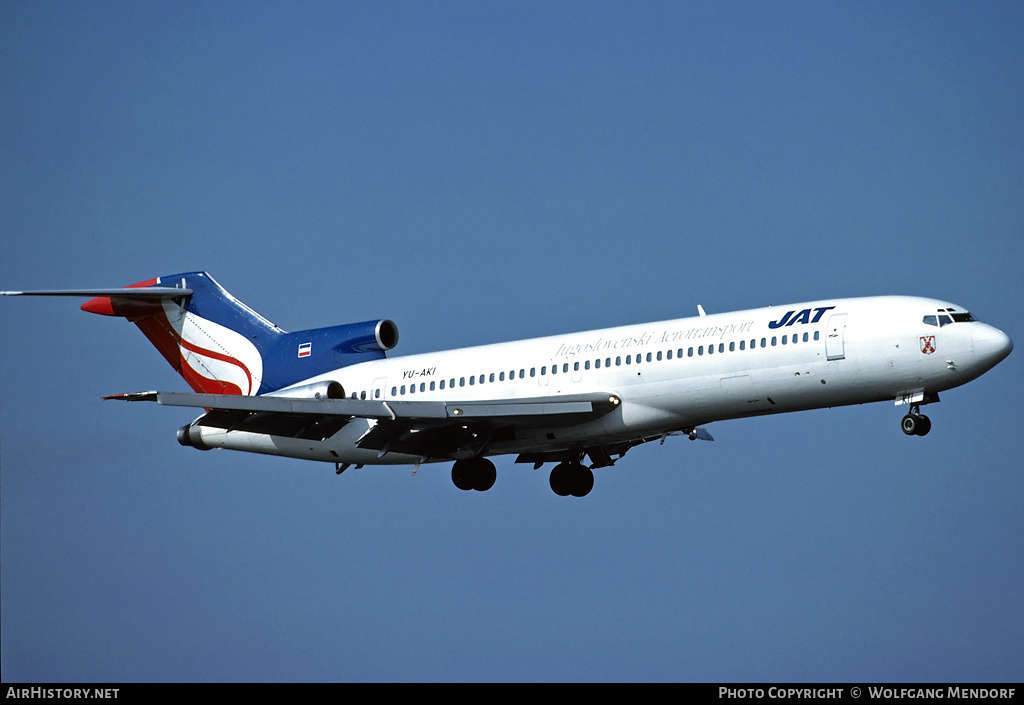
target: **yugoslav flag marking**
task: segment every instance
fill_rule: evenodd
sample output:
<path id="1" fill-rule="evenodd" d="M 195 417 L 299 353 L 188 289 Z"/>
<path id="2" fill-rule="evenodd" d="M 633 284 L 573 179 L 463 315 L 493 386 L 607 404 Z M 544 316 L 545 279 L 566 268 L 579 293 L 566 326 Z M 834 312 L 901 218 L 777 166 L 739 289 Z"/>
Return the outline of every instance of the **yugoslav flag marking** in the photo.
<path id="1" fill-rule="evenodd" d="M 307 342 L 299 345 L 298 350 L 298 357 L 300 358 L 307 357 L 311 356 L 311 342 Z"/>

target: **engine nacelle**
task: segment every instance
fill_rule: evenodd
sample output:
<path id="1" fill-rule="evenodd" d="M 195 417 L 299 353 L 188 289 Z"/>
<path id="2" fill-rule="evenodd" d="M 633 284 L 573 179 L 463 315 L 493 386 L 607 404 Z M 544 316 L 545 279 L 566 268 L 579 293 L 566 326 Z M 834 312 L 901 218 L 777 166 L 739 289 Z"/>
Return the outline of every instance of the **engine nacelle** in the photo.
<path id="1" fill-rule="evenodd" d="M 331 341 L 331 347 L 343 353 L 373 352 L 390 350 L 396 346 L 399 338 L 397 325 L 389 319 L 380 319 L 360 323 L 339 325 L 331 328 L 321 329 Z"/>
<path id="2" fill-rule="evenodd" d="M 314 383 L 289 387 L 266 394 L 268 396 L 301 399 L 345 399 L 344 387 L 338 381 L 322 381 Z"/>
<path id="3" fill-rule="evenodd" d="M 200 450 L 207 451 L 213 449 L 202 441 L 200 428 L 190 424 L 178 429 L 176 436 L 179 444 L 186 447 L 191 447 Z"/>

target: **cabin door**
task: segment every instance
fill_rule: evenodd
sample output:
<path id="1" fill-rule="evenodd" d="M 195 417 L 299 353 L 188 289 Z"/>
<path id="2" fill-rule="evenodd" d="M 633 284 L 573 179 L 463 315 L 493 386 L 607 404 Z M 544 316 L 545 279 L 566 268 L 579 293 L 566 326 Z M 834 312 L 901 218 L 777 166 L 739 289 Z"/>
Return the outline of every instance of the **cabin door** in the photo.
<path id="1" fill-rule="evenodd" d="M 837 360 L 845 358 L 845 330 L 847 317 L 846 313 L 832 314 L 827 321 L 826 330 L 826 350 L 827 360 Z"/>

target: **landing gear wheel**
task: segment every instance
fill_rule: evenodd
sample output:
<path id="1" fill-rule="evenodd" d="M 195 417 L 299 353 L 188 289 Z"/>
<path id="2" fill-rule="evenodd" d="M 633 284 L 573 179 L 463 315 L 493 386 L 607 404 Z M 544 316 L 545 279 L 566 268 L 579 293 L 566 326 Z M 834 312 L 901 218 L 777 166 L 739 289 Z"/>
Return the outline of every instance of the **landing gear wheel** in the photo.
<path id="1" fill-rule="evenodd" d="M 593 489 L 594 483 L 594 475 L 590 469 L 581 465 L 577 465 L 575 469 L 571 494 L 575 497 L 584 497 Z"/>
<path id="2" fill-rule="evenodd" d="M 452 480 L 456 487 L 465 491 L 472 490 L 485 491 L 494 486 L 496 479 L 496 470 L 494 464 L 488 459 L 481 457 L 475 457 L 456 461 L 452 467 Z"/>
<path id="3" fill-rule="evenodd" d="M 473 474 L 473 489 L 481 492 L 489 490 L 495 484 L 496 478 L 496 469 L 493 463 L 487 459 L 482 458 L 475 458 L 476 462 L 475 472 Z"/>
<path id="4" fill-rule="evenodd" d="M 578 463 L 563 462 L 555 466 L 551 472 L 549 482 L 552 490 L 559 496 L 569 496 L 582 497 L 587 495 L 594 487 L 594 476 L 590 469 Z"/>
<path id="5" fill-rule="evenodd" d="M 569 496 L 572 492 L 572 464 L 565 462 L 558 464 L 552 469 L 549 480 L 550 487 L 558 496 Z"/>
<path id="6" fill-rule="evenodd" d="M 473 489 L 473 475 L 471 467 L 466 460 L 458 460 L 453 464 L 451 474 L 453 483 L 461 490 L 467 491 Z"/>
<path id="7" fill-rule="evenodd" d="M 928 434 L 931 429 L 931 421 L 927 416 L 914 413 L 909 413 L 903 417 L 901 424 L 901 429 L 907 435 L 912 435 L 923 436 Z"/>

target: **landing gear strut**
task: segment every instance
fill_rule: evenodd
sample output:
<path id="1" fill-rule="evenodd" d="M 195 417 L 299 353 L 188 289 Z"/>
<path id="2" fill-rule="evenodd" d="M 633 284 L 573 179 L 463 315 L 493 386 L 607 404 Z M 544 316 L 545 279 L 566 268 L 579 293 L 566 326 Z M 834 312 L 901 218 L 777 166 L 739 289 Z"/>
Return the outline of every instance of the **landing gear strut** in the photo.
<path id="1" fill-rule="evenodd" d="M 919 405 L 913 405 L 910 412 L 903 417 L 901 421 L 901 428 L 904 433 L 909 436 L 925 436 L 931 429 L 931 423 L 928 417 L 919 413 Z"/>
<path id="2" fill-rule="evenodd" d="M 479 456 L 455 461 L 452 468 L 452 480 L 456 487 L 466 491 L 470 490 L 485 491 L 491 488 L 496 480 L 496 470 L 494 464 L 486 458 Z"/>

